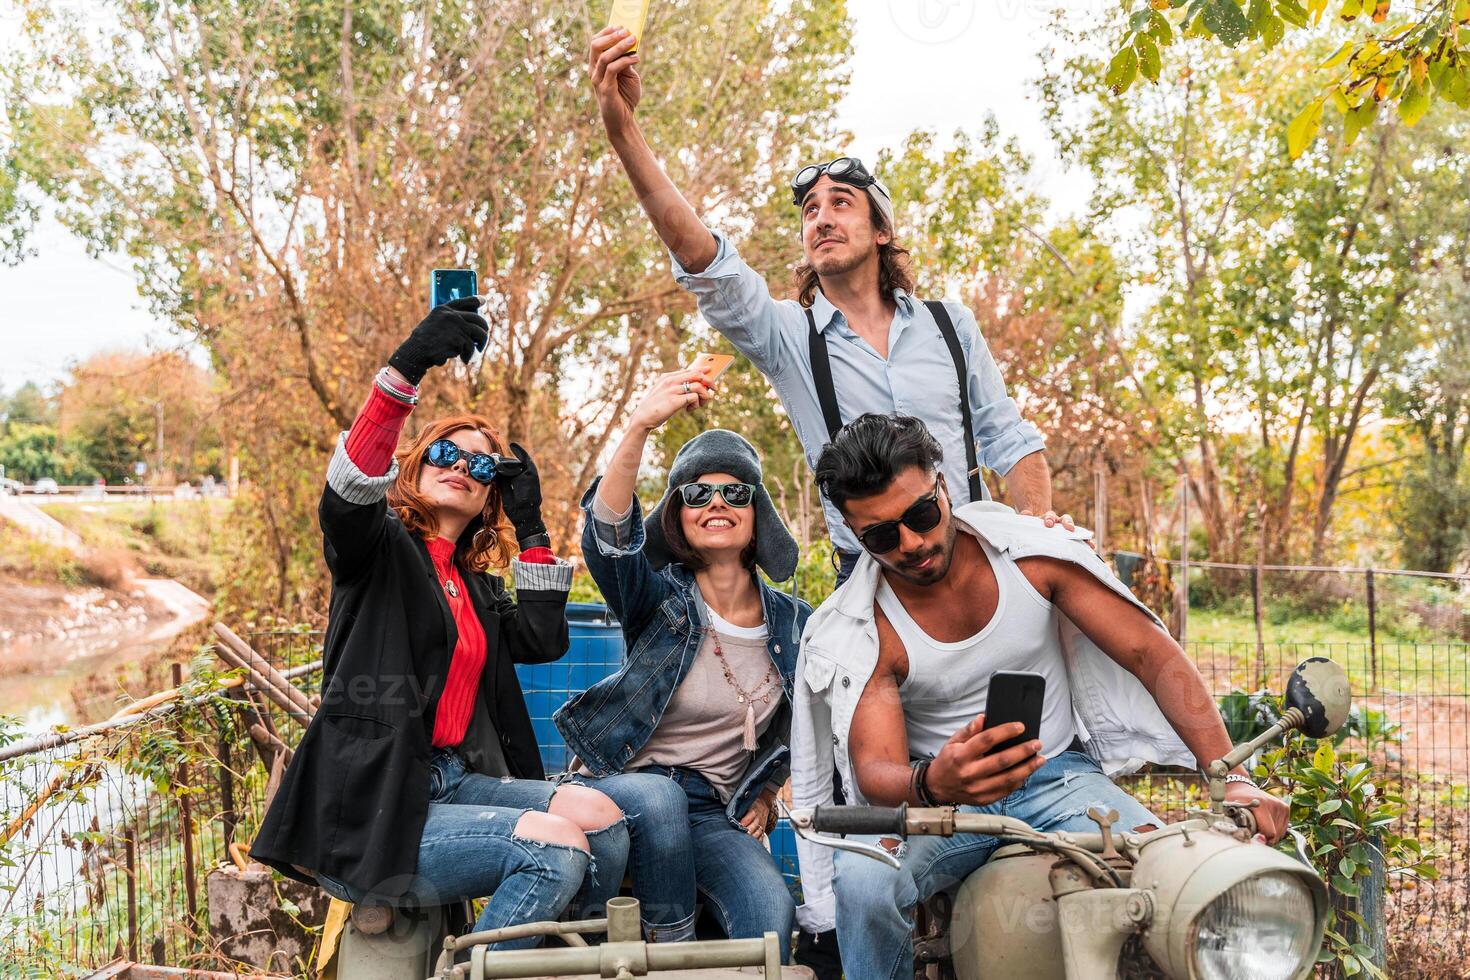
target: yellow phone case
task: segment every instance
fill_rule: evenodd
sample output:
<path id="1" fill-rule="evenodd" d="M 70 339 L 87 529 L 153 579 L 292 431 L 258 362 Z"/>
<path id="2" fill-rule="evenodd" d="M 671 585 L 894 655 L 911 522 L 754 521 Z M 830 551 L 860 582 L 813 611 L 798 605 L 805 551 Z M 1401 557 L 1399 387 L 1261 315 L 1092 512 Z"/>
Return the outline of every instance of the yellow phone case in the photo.
<path id="1" fill-rule="evenodd" d="M 642 40 L 644 28 L 650 3 L 650 0 L 613 0 L 609 15 L 608 26 L 621 26 L 626 28 L 634 35 L 635 43 L 630 53 L 637 51 Z"/>

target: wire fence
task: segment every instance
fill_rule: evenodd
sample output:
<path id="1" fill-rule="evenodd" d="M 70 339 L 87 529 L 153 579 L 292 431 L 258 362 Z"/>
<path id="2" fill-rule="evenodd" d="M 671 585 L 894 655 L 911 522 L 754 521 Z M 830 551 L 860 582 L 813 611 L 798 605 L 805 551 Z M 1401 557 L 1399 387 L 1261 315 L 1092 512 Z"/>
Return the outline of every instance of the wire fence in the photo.
<path id="1" fill-rule="evenodd" d="M 208 876 L 227 859 L 230 842 L 249 842 L 260 822 L 269 773 L 248 728 L 263 721 L 293 746 L 302 730 L 273 704 L 236 693 L 157 710 L 139 721 L 15 755 L 0 749 L 0 942 L 6 961 L 0 975 L 65 976 L 101 966 L 120 954 L 138 962 L 209 969 L 237 967 L 226 937 L 210 930 Z M 1264 688 L 1278 693 L 1294 664 L 1310 656 L 1328 656 L 1348 669 L 1354 686 L 1356 726 L 1347 746 L 1373 759 L 1379 782 L 1402 792 L 1406 802 L 1405 827 L 1437 848 L 1438 882 L 1395 881 L 1388 902 L 1389 935 L 1462 956 L 1470 941 L 1466 912 L 1470 889 L 1470 704 L 1470 646 L 1462 643 L 1316 643 L 1190 642 L 1186 647 L 1215 696 Z M 600 648 L 587 663 L 526 688 L 543 748 L 550 769 L 564 763 L 565 752 L 548 723 L 551 709 L 617 664 Z M 246 641 L 310 695 L 318 690 L 321 672 L 302 670 L 320 656 L 320 634 L 292 632 L 246 634 Z M 1154 772 L 1131 779 L 1130 788 L 1160 816 L 1174 817 L 1203 796 L 1203 786 L 1192 772 Z M 307 934 L 306 955 L 272 965 L 277 972 L 308 976 L 311 917 L 278 881 L 275 901 Z M 798 890 L 793 842 L 784 827 L 772 839 L 773 853 Z M 196 685 L 205 689 L 212 683 L 208 661 L 195 661 Z M 1235 738 L 1244 735 L 1239 718 L 1227 718 Z"/>
<path id="2" fill-rule="evenodd" d="M 0 976 L 56 977 L 81 975 L 120 956 L 139 963 L 225 970 L 236 966 L 224 941 L 209 930 L 208 878 L 211 871 L 229 861 L 229 844 L 251 840 L 262 816 L 268 773 L 246 729 L 254 722 L 287 734 L 288 716 L 263 699 L 238 692 L 204 696 L 219 680 L 206 661 L 196 661 L 196 674 L 182 699 L 115 726 L 101 725 L 41 741 L 41 747 L 15 755 L 23 743 L 0 751 L 0 968 Z M 321 673 L 302 668 L 319 657 L 319 636 L 303 633 L 253 635 L 250 642 L 305 690 L 314 691 Z M 274 967 L 300 973 L 305 963 L 279 963 Z"/>

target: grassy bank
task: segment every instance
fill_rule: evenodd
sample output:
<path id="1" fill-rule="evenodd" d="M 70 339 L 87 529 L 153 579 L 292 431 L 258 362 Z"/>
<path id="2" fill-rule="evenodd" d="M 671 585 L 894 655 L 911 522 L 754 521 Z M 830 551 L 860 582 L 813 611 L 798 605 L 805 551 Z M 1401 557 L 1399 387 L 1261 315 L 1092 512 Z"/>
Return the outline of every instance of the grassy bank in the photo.
<path id="1" fill-rule="evenodd" d="M 212 595 L 219 576 L 217 546 L 228 531 L 230 501 L 221 499 L 170 501 L 131 501 L 120 503 L 95 503 L 76 501 L 46 503 L 45 511 L 80 536 L 91 549 L 130 561 L 143 575 L 173 578 L 203 595 Z"/>

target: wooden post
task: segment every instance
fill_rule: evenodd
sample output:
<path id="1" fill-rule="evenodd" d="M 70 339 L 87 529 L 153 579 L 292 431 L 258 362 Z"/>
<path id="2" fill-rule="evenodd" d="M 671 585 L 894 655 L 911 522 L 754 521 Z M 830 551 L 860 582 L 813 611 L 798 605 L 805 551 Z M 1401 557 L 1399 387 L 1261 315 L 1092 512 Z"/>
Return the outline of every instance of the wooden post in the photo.
<path id="1" fill-rule="evenodd" d="M 1256 641 L 1255 674 L 1254 686 L 1258 691 L 1266 686 L 1265 673 L 1265 656 L 1263 635 L 1262 580 L 1263 572 L 1259 558 L 1252 575 L 1252 591 L 1253 613 Z"/>
<path id="2" fill-rule="evenodd" d="M 1376 691 L 1379 685 L 1376 634 L 1376 598 L 1374 569 L 1370 567 L 1366 571 L 1365 577 L 1368 612 L 1368 624 L 1370 643 L 1370 681 L 1372 688 Z"/>
<path id="3" fill-rule="evenodd" d="M 139 962 L 140 950 L 138 930 L 137 888 L 136 881 L 137 874 L 136 847 L 133 831 L 129 829 L 128 836 L 124 842 L 124 853 L 126 876 L 127 926 L 127 942 L 129 959 L 134 962 Z"/>
<path id="4" fill-rule="evenodd" d="M 1189 596 L 1189 487 L 1187 466 L 1181 459 L 1180 468 L 1181 524 L 1180 563 L 1180 578 L 1178 610 L 1179 635 L 1178 640 L 1181 645 L 1187 642 Z"/>
<path id="5" fill-rule="evenodd" d="M 184 880 L 187 910 L 191 924 L 197 933 L 198 927 L 197 915 L 198 909 L 197 877 L 194 856 L 194 840 L 191 795 L 189 791 L 189 775 L 187 762 L 181 761 L 177 768 L 176 784 L 181 790 L 179 797 L 180 826 L 184 868 Z M 174 689 L 178 689 L 183 681 L 183 666 L 176 662 L 170 665 Z M 186 735 L 180 722 L 175 728 L 181 744 Z"/>
<path id="6" fill-rule="evenodd" d="M 1094 457 L 1094 514 L 1093 525 L 1095 550 L 1100 555 L 1106 555 L 1106 548 L 1108 513 L 1106 470 L 1102 455 L 1099 451 Z"/>
<path id="7" fill-rule="evenodd" d="M 223 728 L 218 733 L 217 744 L 217 769 L 221 794 L 221 816 L 224 848 L 233 842 L 237 817 L 235 810 L 231 744 Z"/>

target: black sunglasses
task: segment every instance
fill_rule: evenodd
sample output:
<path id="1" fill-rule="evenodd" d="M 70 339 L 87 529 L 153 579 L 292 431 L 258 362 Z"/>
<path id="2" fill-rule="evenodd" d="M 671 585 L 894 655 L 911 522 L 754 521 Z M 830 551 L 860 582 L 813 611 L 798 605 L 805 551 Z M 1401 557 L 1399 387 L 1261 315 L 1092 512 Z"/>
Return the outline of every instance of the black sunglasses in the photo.
<path id="1" fill-rule="evenodd" d="M 840 157 L 828 163 L 819 165 L 809 165 L 800 170 L 792 181 L 793 203 L 800 206 L 810 190 L 824 174 L 834 180 L 861 189 L 865 189 L 877 182 L 877 178 L 867 170 L 861 161 L 855 157 Z"/>
<path id="2" fill-rule="evenodd" d="M 716 492 L 732 507 L 743 508 L 750 505 L 754 495 L 755 487 L 750 484 L 735 482 L 719 484 L 697 482 L 683 485 L 679 489 L 684 504 L 693 509 L 703 508 L 711 503 Z"/>
<path id="3" fill-rule="evenodd" d="M 486 454 L 464 450 L 448 438 L 441 438 L 430 444 L 423 453 L 423 461 L 435 467 L 450 468 L 462 458 L 466 460 L 470 477 L 480 483 L 488 486 L 497 476 L 514 477 L 525 472 L 525 464 L 515 457 L 506 457 L 499 454 Z"/>
<path id="4" fill-rule="evenodd" d="M 900 524 L 919 534 L 926 533 L 936 527 L 942 517 L 942 509 L 939 502 L 940 492 L 944 485 L 942 473 L 936 481 L 935 488 L 931 494 L 918 500 L 907 509 L 900 518 L 875 524 L 857 535 L 860 542 L 872 554 L 884 554 L 897 548 L 900 542 Z"/>

